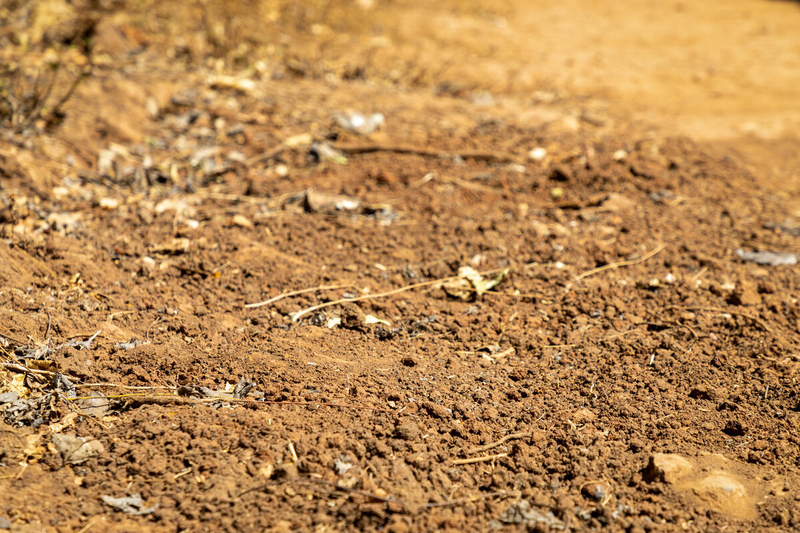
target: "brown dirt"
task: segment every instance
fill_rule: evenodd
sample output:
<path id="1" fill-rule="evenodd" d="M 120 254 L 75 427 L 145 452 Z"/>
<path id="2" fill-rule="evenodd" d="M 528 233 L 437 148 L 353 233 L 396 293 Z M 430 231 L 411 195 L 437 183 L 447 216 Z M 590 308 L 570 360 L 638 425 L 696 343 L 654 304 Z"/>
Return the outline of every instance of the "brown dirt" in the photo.
<path id="1" fill-rule="evenodd" d="M 61 111 L 15 132 L 7 123 L 0 144 L 0 351 L 4 357 L 2 393 L 17 387 L 29 399 L 52 399 L 39 418 L 0 426 L 0 525 L 15 531 L 436 531 L 440 530 L 789 531 L 800 527 L 800 350 L 797 267 L 743 263 L 736 249 L 797 252 L 800 203 L 799 5 L 792 2 L 509 2 L 305 2 L 74 2 L 46 1 L 69 12 L 55 21 L 17 1 L 4 8 L 3 57 L 35 64 L 49 46 L 65 57 L 64 84 L 91 60 L 93 69 Z M 493 290 L 466 300 L 440 282 L 464 267 L 509 273 Z M 339 128 L 331 114 L 350 109 L 386 115 L 384 127 L 366 137 Z M 82 462 L 68 465 L 56 448 L 58 434 L 97 438 L 103 449 Z M 309 209 L 299 193 L 308 190 L 360 199 L 357 210 Z M 115 510 L 101 499 L 135 494 L 157 509 L 141 517 Z M 310 139 L 344 147 L 347 163 L 309 157 Z M 256 385 L 242 402 L 207 398 L 246 377 Z M 311 306 L 423 284 L 420 288 L 324 307 L 293 322 L 292 314 Z M 67 399 L 64 387 L 54 393 L 53 372 L 67 375 L 80 397 L 113 396 L 107 401 Z M 244 307 L 286 292 L 330 285 L 259 307 Z M 43 363 L 18 358 L 19 353 L 50 343 Z M 61 345 L 101 332 L 88 349 Z M 117 153 L 111 166 L 100 167 L 99 156 L 111 147 Z M 133 337 L 146 343 L 128 350 L 114 346 Z M 253 83 L 236 90 L 220 74 Z M 528 157 L 536 146 L 547 150 L 543 159 Z M 365 325 L 366 314 L 391 322 Z"/>

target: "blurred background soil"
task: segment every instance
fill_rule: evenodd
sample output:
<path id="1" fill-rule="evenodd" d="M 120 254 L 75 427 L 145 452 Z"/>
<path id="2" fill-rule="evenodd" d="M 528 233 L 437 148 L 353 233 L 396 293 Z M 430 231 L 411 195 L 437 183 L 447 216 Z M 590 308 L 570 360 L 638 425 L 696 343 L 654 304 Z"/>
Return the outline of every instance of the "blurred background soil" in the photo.
<path id="1" fill-rule="evenodd" d="M 0 489 L 0 528 L 15 531 L 584 531 L 790 531 L 800 527 L 800 421 L 798 280 L 796 262 L 800 224 L 800 3 L 769 0 L 671 2 L 611 1 L 224 0 L 1 0 L 0 5 Z M 245 305 L 298 291 L 258 307 Z"/>

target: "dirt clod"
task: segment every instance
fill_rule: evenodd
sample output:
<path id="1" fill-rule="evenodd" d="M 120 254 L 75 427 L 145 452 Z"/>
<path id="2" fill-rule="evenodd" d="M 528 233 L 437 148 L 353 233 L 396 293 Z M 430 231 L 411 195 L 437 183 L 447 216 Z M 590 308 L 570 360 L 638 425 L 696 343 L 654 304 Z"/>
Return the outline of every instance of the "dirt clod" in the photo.
<path id="1" fill-rule="evenodd" d="M 412 421 L 408 421 L 400 424 L 395 429 L 395 436 L 403 440 L 416 440 L 421 434 L 420 428 L 417 423 Z"/>

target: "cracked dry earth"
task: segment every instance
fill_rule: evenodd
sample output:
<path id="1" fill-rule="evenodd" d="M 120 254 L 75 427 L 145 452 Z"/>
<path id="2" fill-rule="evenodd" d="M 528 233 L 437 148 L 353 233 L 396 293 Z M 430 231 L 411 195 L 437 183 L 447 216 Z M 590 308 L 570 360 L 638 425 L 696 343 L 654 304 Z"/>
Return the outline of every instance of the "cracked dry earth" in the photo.
<path id="1" fill-rule="evenodd" d="M 644 71 L 645 90 L 632 92 L 625 82 L 637 65 L 620 56 L 623 82 L 614 87 L 609 65 L 589 66 L 581 83 L 555 76 L 570 50 L 554 43 L 537 80 L 509 74 L 523 60 L 499 47 L 509 35 L 555 43 L 574 13 L 579 25 L 591 3 L 572 2 L 543 11 L 546 23 L 534 33 L 530 5 L 477 2 L 470 8 L 365 2 L 340 8 L 385 29 L 390 49 L 374 53 L 367 73 L 349 77 L 302 47 L 291 62 L 264 66 L 267 75 L 222 77 L 204 66 L 188 68 L 161 56 L 154 36 L 142 53 L 116 49 L 135 33 L 123 10 L 98 32 L 95 45 L 120 61 L 101 64 L 76 93 L 58 130 L 4 138 L 1 149 L 0 350 L 3 354 L 0 441 L 0 527 L 16 531 L 277 531 L 790 531 L 800 527 L 800 423 L 798 275 L 790 254 L 798 250 L 797 141 L 779 127 L 794 120 L 734 89 L 724 70 L 711 89 L 684 80 L 683 64 L 667 64 L 663 74 L 690 99 L 714 101 L 721 118 L 703 120 L 709 109 L 657 107 L 659 81 Z M 754 17 L 794 45 L 784 19 L 800 22 L 800 8 L 783 2 L 733 2 L 715 23 Z M 362 57 L 364 39 L 329 39 L 325 30 L 286 27 L 285 40 L 324 44 L 354 63 Z M 423 44 L 447 52 L 464 40 L 478 59 L 445 72 L 433 70 L 436 57 L 414 55 Z M 349 109 L 384 115 L 380 130 L 364 135 L 344 129 L 332 114 Z M 627 2 L 628 12 L 599 13 L 598 47 L 608 52 L 628 45 L 609 38 L 606 16 L 646 18 L 643 3 Z M 759 70 L 771 87 L 791 87 L 791 74 Z M 702 26 L 707 2 L 699 2 L 688 24 Z M 417 56 L 416 79 L 396 65 Z M 775 251 L 786 264 L 769 264 L 757 251 Z M 676 25 L 673 6 L 652 24 Z M 736 120 L 746 123 L 745 133 L 720 135 Z M 709 126 L 694 136 L 682 126 L 701 123 Z M 741 64 L 762 49 L 741 48 Z"/>

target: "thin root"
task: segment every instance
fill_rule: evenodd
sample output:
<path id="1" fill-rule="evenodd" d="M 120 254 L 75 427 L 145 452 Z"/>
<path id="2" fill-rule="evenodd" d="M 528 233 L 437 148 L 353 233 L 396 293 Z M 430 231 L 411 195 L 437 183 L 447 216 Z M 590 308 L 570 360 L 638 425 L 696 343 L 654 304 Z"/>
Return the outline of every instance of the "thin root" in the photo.
<path id="1" fill-rule="evenodd" d="M 303 289 L 284 293 L 264 301 L 245 305 L 245 308 L 251 309 L 269 305 L 282 299 L 316 291 L 327 290 L 333 290 L 345 288 L 351 288 L 355 286 L 344 283 L 343 285 L 329 285 Z"/>
<path id="2" fill-rule="evenodd" d="M 527 431 L 525 432 L 521 432 L 510 434 L 494 442 L 469 450 L 468 454 L 473 454 L 482 453 L 501 445 L 511 440 L 528 437 L 532 435 L 533 432 Z"/>
<path id="3" fill-rule="evenodd" d="M 608 264 L 585 272 L 575 277 L 578 280 L 605 271 L 638 264 L 646 261 L 664 250 L 666 246 L 663 243 L 650 252 L 637 259 Z"/>
<path id="4" fill-rule="evenodd" d="M 492 455 L 478 457 L 463 459 L 458 459 L 451 462 L 452 465 L 464 465 L 477 463 L 484 462 L 493 461 L 500 458 L 508 456 L 508 453 L 501 453 Z"/>

